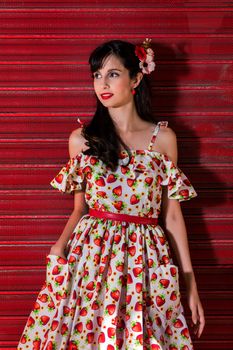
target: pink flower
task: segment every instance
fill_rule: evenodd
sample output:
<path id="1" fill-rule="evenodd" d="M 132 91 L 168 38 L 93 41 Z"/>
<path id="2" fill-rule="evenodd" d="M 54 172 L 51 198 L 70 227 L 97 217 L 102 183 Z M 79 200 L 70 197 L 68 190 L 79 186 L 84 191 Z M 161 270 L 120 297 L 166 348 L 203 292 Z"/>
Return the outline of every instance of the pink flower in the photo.
<path id="1" fill-rule="evenodd" d="M 147 54 L 146 62 L 149 63 L 153 61 L 154 60 L 154 56 L 148 55 Z"/>
<path id="2" fill-rule="evenodd" d="M 149 74 L 154 70 L 156 65 L 155 64 L 153 61 L 143 61 L 145 62 L 140 62 L 139 65 L 142 70 L 143 73 L 145 74 Z"/>
<path id="3" fill-rule="evenodd" d="M 147 51 L 147 55 L 150 55 L 148 56 L 154 57 L 154 51 L 150 48 L 148 48 Z"/>

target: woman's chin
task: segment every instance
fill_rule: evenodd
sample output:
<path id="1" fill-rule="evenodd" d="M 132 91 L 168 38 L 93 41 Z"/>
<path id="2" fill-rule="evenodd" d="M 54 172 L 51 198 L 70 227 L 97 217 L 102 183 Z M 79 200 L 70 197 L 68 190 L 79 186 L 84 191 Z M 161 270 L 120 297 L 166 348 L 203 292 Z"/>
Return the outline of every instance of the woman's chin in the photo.
<path id="1" fill-rule="evenodd" d="M 101 103 L 107 108 L 116 108 L 125 107 L 123 106 L 127 105 L 128 102 L 123 101 L 119 102 L 115 102 L 105 101 Z"/>
<path id="2" fill-rule="evenodd" d="M 108 108 L 115 108 L 120 106 L 121 105 L 110 101 L 101 101 L 104 106 Z"/>

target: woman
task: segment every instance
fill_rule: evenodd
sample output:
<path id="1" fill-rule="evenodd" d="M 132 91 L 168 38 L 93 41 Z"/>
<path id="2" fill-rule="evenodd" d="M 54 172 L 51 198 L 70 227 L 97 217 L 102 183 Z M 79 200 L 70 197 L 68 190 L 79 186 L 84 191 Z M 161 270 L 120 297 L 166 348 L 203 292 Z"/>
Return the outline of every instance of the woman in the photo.
<path id="1" fill-rule="evenodd" d="M 50 183 L 53 187 L 64 193 L 74 193 L 74 209 L 60 237 L 52 247 L 47 259 L 46 281 L 39 294 L 34 307 L 29 317 L 17 349 L 43 349 L 128 350 L 145 349 L 169 350 L 173 349 L 191 350 L 193 346 L 180 298 L 179 283 L 179 267 L 173 263 L 167 237 L 158 221 L 162 220 L 176 255 L 187 286 L 188 303 L 192 313 L 195 334 L 200 337 L 205 323 L 203 309 L 199 298 L 190 256 L 185 225 L 179 202 L 196 197 L 197 193 L 183 172 L 177 165 L 177 144 L 175 132 L 169 127 L 167 121 L 155 123 L 150 110 L 150 93 L 147 76 L 155 67 L 153 51 L 150 46 L 150 40 L 146 39 L 140 47 L 125 41 L 113 40 L 94 49 L 89 59 L 97 102 L 96 112 L 90 124 L 73 131 L 69 138 L 70 159 Z"/>

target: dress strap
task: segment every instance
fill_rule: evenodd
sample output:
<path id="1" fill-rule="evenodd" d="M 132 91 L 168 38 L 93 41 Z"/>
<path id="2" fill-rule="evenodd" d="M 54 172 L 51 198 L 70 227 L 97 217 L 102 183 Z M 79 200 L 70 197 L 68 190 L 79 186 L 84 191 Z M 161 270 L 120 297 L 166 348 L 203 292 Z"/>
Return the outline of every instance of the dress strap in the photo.
<path id="1" fill-rule="evenodd" d="M 83 128 L 83 127 L 85 124 L 83 121 L 82 122 L 78 116 L 77 120 L 79 123 L 81 128 Z"/>
<path id="2" fill-rule="evenodd" d="M 148 147 L 148 150 L 152 150 L 153 145 L 156 139 L 156 137 L 160 128 L 160 126 L 164 126 L 167 127 L 168 125 L 168 121 L 161 121 L 157 123 L 153 132 L 152 137 L 152 138 Z"/>

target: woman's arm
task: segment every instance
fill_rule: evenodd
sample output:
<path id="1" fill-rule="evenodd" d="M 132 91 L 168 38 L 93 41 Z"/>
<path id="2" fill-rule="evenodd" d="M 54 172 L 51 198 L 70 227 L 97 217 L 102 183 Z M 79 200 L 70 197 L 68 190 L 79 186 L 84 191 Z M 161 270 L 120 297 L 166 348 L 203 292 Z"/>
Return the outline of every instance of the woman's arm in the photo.
<path id="1" fill-rule="evenodd" d="M 196 326 L 194 332 L 199 338 L 205 326 L 204 312 L 198 294 L 196 282 L 191 260 L 189 248 L 186 228 L 180 204 L 178 200 L 168 198 L 167 187 L 164 187 L 162 197 L 162 213 L 161 213 L 165 228 L 170 240 L 173 249 L 175 253 L 184 278 L 187 290 L 188 302 L 192 315 L 192 321 Z M 177 167 L 177 141 L 175 132 L 170 128 L 166 128 L 163 134 L 163 145 L 167 155 Z"/>
<path id="2" fill-rule="evenodd" d="M 82 186 L 82 190 L 74 191 L 74 208 L 65 226 L 63 231 L 58 239 L 55 244 L 51 247 L 50 254 L 58 255 L 65 258 L 65 249 L 70 238 L 77 224 L 81 217 L 87 213 L 89 208 L 85 201 L 85 183 L 83 182 Z M 77 129 L 70 134 L 69 141 L 69 152 L 70 158 L 75 157 L 81 150 L 83 145 L 83 141 L 80 135 L 81 129 Z"/>
<path id="3" fill-rule="evenodd" d="M 60 236 L 54 245 L 51 247 L 50 254 L 58 255 L 64 258 L 65 258 L 65 250 L 68 242 L 78 222 L 84 214 L 85 215 L 88 211 L 83 208 L 85 208 L 84 199 L 84 192 L 79 191 L 75 191 L 74 197 L 75 207 L 70 216 Z"/>
<path id="4" fill-rule="evenodd" d="M 167 188 L 164 188 L 163 192 L 162 205 L 162 216 L 165 228 L 171 242 L 173 248 L 175 252 L 179 265 L 184 276 L 185 281 L 188 291 L 190 291 L 194 288 L 196 288 L 196 283 L 192 265 L 191 260 L 189 248 L 186 228 L 180 204 L 178 200 L 172 199 L 168 199 L 167 194 Z"/>

